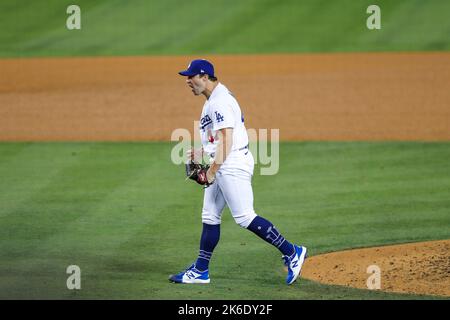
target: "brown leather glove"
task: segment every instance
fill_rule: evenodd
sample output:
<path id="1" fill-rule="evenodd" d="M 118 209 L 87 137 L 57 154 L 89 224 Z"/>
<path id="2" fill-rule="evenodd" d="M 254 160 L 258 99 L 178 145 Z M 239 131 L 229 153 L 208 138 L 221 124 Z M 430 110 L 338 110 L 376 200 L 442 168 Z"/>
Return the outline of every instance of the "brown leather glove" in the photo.
<path id="1" fill-rule="evenodd" d="M 186 174 L 188 178 L 193 180 L 197 182 L 198 184 L 206 186 L 206 187 L 212 184 L 208 182 L 207 178 L 206 173 L 209 168 L 209 165 L 205 165 L 198 163 L 196 163 L 191 160 L 186 165 Z"/>

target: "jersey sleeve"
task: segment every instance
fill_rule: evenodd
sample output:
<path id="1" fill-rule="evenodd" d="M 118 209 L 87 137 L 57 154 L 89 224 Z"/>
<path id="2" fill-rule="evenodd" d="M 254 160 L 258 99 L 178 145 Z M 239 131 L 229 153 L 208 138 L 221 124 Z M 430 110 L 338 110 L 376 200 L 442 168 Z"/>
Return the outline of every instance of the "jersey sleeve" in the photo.
<path id="1" fill-rule="evenodd" d="M 225 101 L 212 105 L 211 112 L 213 130 L 216 131 L 225 128 L 234 128 L 235 124 L 234 114 L 231 105 Z"/>

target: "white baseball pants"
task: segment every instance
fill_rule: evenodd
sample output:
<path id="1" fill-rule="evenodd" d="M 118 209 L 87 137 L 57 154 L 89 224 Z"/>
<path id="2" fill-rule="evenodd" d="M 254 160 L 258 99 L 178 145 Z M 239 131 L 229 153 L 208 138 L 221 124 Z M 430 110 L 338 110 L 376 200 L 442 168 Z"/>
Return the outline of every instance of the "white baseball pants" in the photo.
<path id="1" fill-rule="evenodd" d="M 205 189 L 202 216 L 202 222 L 207 224 L 214 225 L 220 224 L 223 210 L 226 204 L 230 209 L 231 213 L 236 223 L 245 228 L 249 225 L 256 216 L 253 206 L 253 194 L 251 182 L 252 176 L 249 172 L 241 169 L 230 169 L 224 170 L 219 170 L 216 175 L 216 179 L 214 183 Z"/>

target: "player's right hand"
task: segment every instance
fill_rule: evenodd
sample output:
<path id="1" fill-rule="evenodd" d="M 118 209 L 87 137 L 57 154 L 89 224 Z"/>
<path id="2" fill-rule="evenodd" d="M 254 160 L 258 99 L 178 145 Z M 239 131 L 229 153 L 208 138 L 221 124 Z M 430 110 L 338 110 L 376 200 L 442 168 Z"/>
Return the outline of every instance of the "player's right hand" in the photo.
<path id="1" fill-rule="evenodd" d="M 192 148 L 194 149 L 189 149 L 186 153 L 186 159 L 189 161 L 193 161 L 197 163 L 201 163 L 202 162 L 203 154 L 203 149 L 201 148 Z"/>

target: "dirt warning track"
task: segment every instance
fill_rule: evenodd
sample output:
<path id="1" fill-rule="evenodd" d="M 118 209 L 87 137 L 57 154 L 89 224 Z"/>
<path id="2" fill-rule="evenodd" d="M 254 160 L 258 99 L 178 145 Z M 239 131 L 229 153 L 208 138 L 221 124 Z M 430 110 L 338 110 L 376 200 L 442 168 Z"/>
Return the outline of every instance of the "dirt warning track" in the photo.
<path id="1" fill-rule="evenodd" d="M 206 56 L 214 62 L 219 79 L 237 96 L 245 115 L 247 128 L 280 128 L 280 140 L 450 140 L 450 53 L 362 53 L 358 54 L 334 54 Z M 119 141 L 132 140 L 169 140 L 174 128 L 186 128 L 193 131 L 193 123 L 200 115 L 203 98 L 194 97 L 177 72 L 185 68 L 191 57 L 100 57 L 96 58 L 66 58 L 0 59 L 0 141 L 93 140 Z"/>

